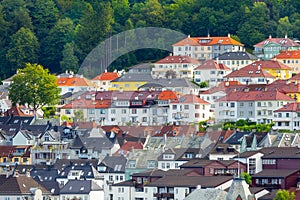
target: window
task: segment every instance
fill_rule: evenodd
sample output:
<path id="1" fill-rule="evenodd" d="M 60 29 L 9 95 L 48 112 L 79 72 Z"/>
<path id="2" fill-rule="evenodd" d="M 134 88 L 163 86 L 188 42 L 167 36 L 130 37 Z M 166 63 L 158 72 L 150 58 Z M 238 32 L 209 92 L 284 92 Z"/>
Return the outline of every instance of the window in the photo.
<path id="1" fill-rule="evenodd" d="M 184 109 L 187 110 L 189 109 L 189 105 L 184 105 Z"/>
<path id="2" fill-rule="evenodd" d="M 230 107 L 235 107 L 235 103 L 233 102 L 231 102 L 230 105 Z"/>
<path id="3" fill-rule="evenodd" d="M 132 109 L 132 114 L 137 114 L 137 109 Z"/>
<path id="4" fill-rule="evenodd" d="M 130 86 L 130 84 L 125 84 L 125 88 L 129 88 Z"/>
<path id="5" fill-rule="evenodd" d="M 121 112 L 122 114 L 126 114 L 126 109 L 122 109 Z"/>
<path id="6" fill-rule="evenodd" d="M 210 74 L 216 74 L 216 71 L 210 71 Z"/>
<path id="7" fill-rule="evenodd" d="M 95 114 L 95 109 L 89 109 L 89 114 Z"/>
<path id="8" fill-rule="evenodd" d="M 116 114 L 116 110 L 114 109 L 112 109 L 111 112 L 111 114 Z"/>
<path id="9" fill-rule="evenodd" d="M 106 110 L 104 109 L 100 109 L 100 114 L 105 114 L 106 112 Z"/>
<path id="10" fill-rule="evenodd" d="M 65 114 L 71 114 L 71 111 L 68 109 L 66 109 L 65 112 Z"/>
<path id="11" fill-rule="evenodd" d="M 244 103 L 242 102 L 240 102 L 240 107 L 244 107 Z"/>
<path id="12" fill-rule="evenodd" d="M 173 105 L 172 108 L 173 110 L 177 109 L 177 105 Z"/>
<path id="13" fill-rule="evenodd" d="M 147 122 L 147 117 L 143 117 L 142 120 L 142 122 Z"/>
<path id="14" fill-rule="evenodd" d="M 148 113 L 147 112 L 147 109 L 143 109 L 142 112 L 144 114 Z"/>

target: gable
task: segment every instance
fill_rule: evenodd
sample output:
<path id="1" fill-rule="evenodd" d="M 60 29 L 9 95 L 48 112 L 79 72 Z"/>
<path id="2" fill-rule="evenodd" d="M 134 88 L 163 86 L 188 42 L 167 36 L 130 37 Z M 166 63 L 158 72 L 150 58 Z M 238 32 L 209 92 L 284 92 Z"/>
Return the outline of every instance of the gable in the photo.
<path id="1" fill-rule="evenodd" d="M 25 137 L 25 135 L 20 131 L 18 132 L 16 132 L 18 133 L 14 136 L 12 142 L 13 140 L 13 145 L 27 145 L 29 140 L 30 140 L 29 138 Z"/>

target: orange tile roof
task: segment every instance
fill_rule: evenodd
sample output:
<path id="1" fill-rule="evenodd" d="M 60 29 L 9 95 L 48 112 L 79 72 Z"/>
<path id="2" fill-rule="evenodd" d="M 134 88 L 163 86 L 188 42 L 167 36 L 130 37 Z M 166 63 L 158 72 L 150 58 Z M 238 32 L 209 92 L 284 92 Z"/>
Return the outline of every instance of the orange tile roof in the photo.
<path id="1" fill-rule="evenodd" d="M 115 79 L 120 77 L 118 73 L 116 72 L 105 72 L 101 74 L 92 79 L 93 80 L 107 81 L 108 79 L 108 81 L 115 80 Z"/>
<path id="2" fill-rule="evenodd" d="M 162 91 L 158 96 L 158 100 L 173 100 L 177 99 L 177 98 L 176 94 L 172 91 L 168 90 L 164 91 Z"/>
<path id="3" fill-rule="evenodd" d="M 93 83 L 87 79 L 83 77 L 61 77 L 57 79 L 57 82 L 58 86 L 93 86 Z"/>
<path id="4" fill-rule="evenodd" d="M 300 112 L 300 103 L 298 102 L 292 102 L 294 103 L 289 103 L 278 109 L 273 112 Z"/>
<path id="5" fill-rule="evenodd" d="M 223 70 L 230 70 L 230 68 L 225 65 L 221 63 L 218 64 L 216 61 L 212 60 L 207 60 L 206 62 L 199 66 L 193 69 L 196 70 L 210 69 Z"/>
<path id="6" fill-rule="evenodd" d="M 200 64 L 200 62 L 199 61 L 188 56 L 168 56 L 156 62 L 155 64 L 159 64 L 176 63 L 187 63 L 196 64 Z"/>
<path id="7" fill-rule="evenodd" d="M 296 50 L 294 51 L 284 51 L 274 57 L 277 59 L 300 59 L 300 50 Z"/>
<path id="8" fill-rule="evenodd" d="M 238 70 L 236 70 L 225 76 L 225 78 L 242 77 L 259 77 L 274 78 L 274 79 L 276 78 L 264 70 L 262 70 L 262 67 L 255 64 L 250 64 Z"/>
<path id="9" fill-rule="evenodd" d="M 231 45 L 244 46 L 243 44 L 237 41 L 230 37 L 222 36 L 224 37 L 188 37 L 172 45 L 175 46 L 183 46 L 187 45 L 194 46 L 210 46 L 218 44 L 223 45 Z"/>

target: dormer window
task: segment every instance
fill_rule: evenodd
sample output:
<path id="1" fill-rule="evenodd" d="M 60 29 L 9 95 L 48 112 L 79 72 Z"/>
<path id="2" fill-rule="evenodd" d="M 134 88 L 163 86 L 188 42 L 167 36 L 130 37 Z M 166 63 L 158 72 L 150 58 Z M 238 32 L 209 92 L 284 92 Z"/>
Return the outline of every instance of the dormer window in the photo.
<path id="1" fill-rule="evenodd" d="M 166 160 L 170 160 L 174 159 L 174 155 L 172 154 L 163 154 L 163 159 Z"/>

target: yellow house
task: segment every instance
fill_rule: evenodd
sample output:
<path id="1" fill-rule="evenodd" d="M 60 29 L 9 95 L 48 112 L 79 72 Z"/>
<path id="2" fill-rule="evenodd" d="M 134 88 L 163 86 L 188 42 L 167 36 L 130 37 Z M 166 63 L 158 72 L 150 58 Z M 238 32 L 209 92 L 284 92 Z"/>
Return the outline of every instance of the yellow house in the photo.
<path id="1" fill-rule="evenodd" d="M 292 73 L 296 73 L 296 74 L 300 73 L 300 50 L 296 50 L 292 51 L 286 51 L 282 52 L 276 56 L 275 56 L 274 60 L 275 60 L 279 61 L 288 66 L 291 67 L 292 71 Z"/>
<path id="2" fill-rule="evenodd" d="M 292 76 L 292 69 L 286 65 L 278 61 L 274 60 L 263 60 L 252 63 L 252 65 L 256 65 L 263 70 L 267 72 L 278 79 L 282 80 L 286 80 L 291 78 Z"/>
<path id="3" fill-rule="evenodd" d="M 124 81 L 125 82 L 120 81 L 116 82 L 112 81 L 111 84 L 113 86 L 109 88 L 109 91 L 115 91 L 119 90 L 128 91 L 134 91 L 138 90 L 139 87 L 149 82 L 145 81 L 132 81 L 134 82 Z"/>
<path id="4" fill-rule="evenodd" d="M 31 164 L 32 164 L 30 154 L 31 146 L 0 146 L 0 163 L 17 163 L 26 165 Z"/>

